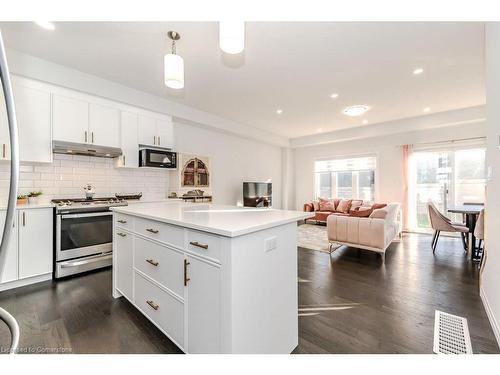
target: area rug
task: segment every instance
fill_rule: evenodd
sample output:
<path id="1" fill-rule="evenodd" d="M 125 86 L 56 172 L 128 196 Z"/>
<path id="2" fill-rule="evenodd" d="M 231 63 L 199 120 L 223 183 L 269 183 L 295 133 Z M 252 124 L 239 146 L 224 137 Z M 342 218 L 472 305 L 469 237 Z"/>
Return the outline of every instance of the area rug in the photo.
<path id="1" fill-rule="evenodd" d="M 307 224 L 303 224 L 298 227 L 298 246 L 304 248 L 329 253 L 329 244 L 327 236 L 327 230 L 326 226 Z"/>

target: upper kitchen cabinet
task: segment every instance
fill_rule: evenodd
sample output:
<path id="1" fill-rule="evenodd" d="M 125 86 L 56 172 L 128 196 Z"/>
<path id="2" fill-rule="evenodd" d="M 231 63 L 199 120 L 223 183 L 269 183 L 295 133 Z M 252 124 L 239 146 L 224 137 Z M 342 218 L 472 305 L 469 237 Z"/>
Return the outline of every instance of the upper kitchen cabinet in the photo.
<path id="1" fill-rule="evenodd" d="M 138 136 L 138 115 L 130 112 L 122 111 L 121 114 L 121 128 L 120 135 L 122 154 L 121 156 L 117 158 L 117 167 L 121 167 L 138 168 L 138 156 L 139 152 L 138 143 L 139 145 Z"/>
<path id="2" fill-rule="evenodd" d="M 118 109 L 98 104 L 90 103 L 89 108 L 89 143 L 97 145 L 112 147 L 120 147 L 120 112 Z"/>
<path id="3" fill-rule="evenodd" d="M 53 136 L 54 140 L 78 143 L 90 143 L 89 126 L 89 104 L 87 101 L 58 94 L 53 94 Z"/>
<path id="4" fill-rule="evenodd" d="M 48 163 L 52 162 L 52 139 L 51 116 L 51 94 L 49 91 L 33 88 L 20 84 L 14 84 L 13 87 L 17 118 L 19 135 L 20 155 L 20 160 L 32 162 L 44 162 Z"/>
<path id="5" fill-rule="evenodd" d="M 139 144 L 169 148 L 173 148 L 174 144 L 173 139 L 173 126 L 171 118 L 167 116 L 162 116 L 157 118 L 143 115 L 139 115 L 138 128 L 138 134 Z"/>
<path id="6" fill-rule="evenodd" d="M 33 82 L 21 79 L 13 79 L 13 92 L 16 110 L 16 114 L 19 136 L 20 160 L 30 162 L 52 162 L 52 139 L 51 116 L 51 93 L 43 85 Z M 2 95 L 0 106 L 0 159 L 10 160 L 10 141 L 5 103 Z"/>

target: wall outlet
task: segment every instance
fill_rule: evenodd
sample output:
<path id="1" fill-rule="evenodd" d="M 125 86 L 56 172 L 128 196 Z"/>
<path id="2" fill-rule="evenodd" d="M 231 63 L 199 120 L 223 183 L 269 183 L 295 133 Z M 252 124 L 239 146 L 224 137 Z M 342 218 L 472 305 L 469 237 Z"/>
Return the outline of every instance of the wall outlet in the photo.
<path id="1" fill-rule="evenodd" d="M 277 248 L 278 246 L 277 241 L 277 237 L 275 236 L 273 237 L 271 237 L 265 240 L 265 250 L 266 252 L 271 251 Z"/>

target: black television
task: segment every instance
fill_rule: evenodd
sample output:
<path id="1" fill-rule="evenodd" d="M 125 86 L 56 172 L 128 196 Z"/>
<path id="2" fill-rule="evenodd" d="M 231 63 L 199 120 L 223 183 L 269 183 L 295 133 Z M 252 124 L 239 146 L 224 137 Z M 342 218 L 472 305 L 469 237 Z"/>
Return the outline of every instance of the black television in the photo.
<path id="1" fill-rule="evenodd" d="M 243 182 L 243 201 L 245 207 L 272 207 L 272 183 L 268 182 Z"/>

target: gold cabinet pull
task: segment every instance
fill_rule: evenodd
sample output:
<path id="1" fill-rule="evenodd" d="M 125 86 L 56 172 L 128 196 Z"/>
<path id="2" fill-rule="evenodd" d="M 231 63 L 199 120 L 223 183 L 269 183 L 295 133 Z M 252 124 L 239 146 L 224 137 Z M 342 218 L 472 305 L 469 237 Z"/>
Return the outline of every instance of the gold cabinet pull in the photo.
<path id="1" fill-rule="evenodd" d="M 3 144 L 2 147 L 2 157 L 5 158 L 6 156 L 6 144 Z"/>
<path id="2" fill-rule="evenodd" d="M 125 155 L 123 155 L 123 162 L 124 166 L 126 163 L 125 159 L 126 161 L 125 156 Z"/>
<path id="3" fill-rule="evenodd" d="M 187 277 L 187 268 L 190 263 L 187 259 L 184 259 L 184 286 L 187 286 L 188 281 L 190 281 L 190 278 Z"/>
<path id="4" fill-rule="evenodd" d="M 85 144 L 86 143 L 88 142 L 88 135 L 86 130 L 84 133 Z"/>
<path id="5" fill-rule="evenodd" d="M 160 231 L 155 229 L 150 228 L 147 228 L 146 231 L 156 234 Z"/>
<path id="6" fill-rule="evenodd" d="M 158 138 L 158 145 L 161 145 L 161 139 L 159 135 Z"/>
<path id="7" fill-rule="evenodd" d="M 208 244 L 198 243 L 200 242 L 194 241 L 190 241 L 190 245 L 198 247 L 206 250 L 207 248 L 208 250 Z"/>
<path id="8" fill-rule="evenodd" d="M 94 143 L 94 133 L 92 130 L 91 135 L 91 143 Z"/>
<path id="9" fill-rule="evenodd" d="M 127 223 L 127 221 L 122 219 L 116 221 L 118 221 L 118 222 L 123 224 Z"/>
<path id="10" fill-rule="evenodd" d="M 156 136 L 154 136 L 154 145 L 156 145 Z"/>
<path id="11" fill-rule="evenodd" d="M 121 232 L 119 232 L 116 234 L 122 237 L 126 237 L 126 234 Z"/>
<path id="12" fill-rule="evenodd" d="M 156 267 L 159 265 L 159 262 L 156 261 L 152 259 L 146 259 L 146 263 L 147 262 L 152 265 Z"/>
<path id="13" fill-rule="evenodd" d="M 146 302 L 149 306 L 155 310 L 158 310 L 159 309 L 159 305 L 155 303 L 155 302 L 151 300 L 147 300 Z"/>
<path id="14" fill-rule="evenodd" d="M 22 214 L 22 219 L 23 227 L 26 226 L 26 214 L 24 210 Z"/>

